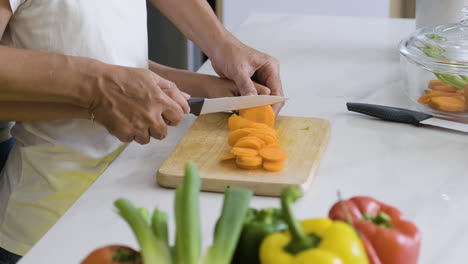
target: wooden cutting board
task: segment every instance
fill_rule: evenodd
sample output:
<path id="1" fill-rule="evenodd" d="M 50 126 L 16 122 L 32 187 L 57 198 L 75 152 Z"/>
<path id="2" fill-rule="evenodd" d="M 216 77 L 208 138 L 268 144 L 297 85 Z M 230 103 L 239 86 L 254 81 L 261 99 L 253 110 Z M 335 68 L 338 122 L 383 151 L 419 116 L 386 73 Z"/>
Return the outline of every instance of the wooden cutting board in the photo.
<path id="1" fill-rule="evenodd" d="M 303 192 L 308 190 L 313 180 L 322 154 L 326 147 L 330 131 L 329 121 L 317 118 L 280 116 L 276 118 L 276 128 L 279 134 L 279 143 L 288 154 L 285 164 L 285 169 L 280 172 L 267 172 L 262 169 L 252 170 L 243 170 L 236 167 L 233 161 L 220 162 L 219 158 L 229 153 L 230 147 L 227 143 L 227 136 L 229 132 L 228 123 L 229 114 L 223 113 L 201 115 L 191 127 L 159 169 L 157 175 L 157 183 L 164 187 L 175 188 L 183 179 L 184 164 L 189 161 L 194 162 L 199 167 L 202 180 L 202 185 L 201 189 L 205 191 L 224 192 L 227 186 L 245 187 L 251 189 L 256 195 L 279 196 L 283 188 L 291 185 L 299 187 Z"/>

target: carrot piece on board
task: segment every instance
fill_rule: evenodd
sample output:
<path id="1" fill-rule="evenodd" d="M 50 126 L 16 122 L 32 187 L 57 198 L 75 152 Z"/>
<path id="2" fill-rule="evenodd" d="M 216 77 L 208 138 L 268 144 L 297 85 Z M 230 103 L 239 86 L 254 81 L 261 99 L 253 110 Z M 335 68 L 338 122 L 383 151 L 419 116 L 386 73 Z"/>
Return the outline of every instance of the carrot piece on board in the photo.
<path id="1" fill-rule="evenodd" d="M 465 95 L 465 89 L 459 89 L 455 92 L 460 95 Z"/>
<path id="2" fill-rule="evenodd" d="M 278 135 L 277 131 L 273 128 L 268 126 L 268 125 L 261 123 L 256 123 L 252 122 L 254 123 L 247 125 L 246 128 L 250 128 L 259 129 L 259 131 L 265 131 L 265 132 L 270 134 L 270 133 L 276 137 L 278 137 Z"/>
<path id="3" fill-rule="evenodd" d="M 267 148 L 271 148 L 278 149 L 282 147 L 277 143 L 271 143 L 273 144 L 269 144 L 264 147 Z"/>
<path id="4" fill-rule="evenodd" d="M 465 102 L 465 98 L 462 96 L 453 96 L 449 97 L 432 97 L 428 105 L 432 108 L 436 110 L 438 110 L 446 112 L 461 112 L 465 111 L 466 107 Z"/>
<path id="5" fill-rule="evenodd" d="M 265 146 L 265 142 L 259 138 L 254 136 L 248 136 L 241 138 L 235 143 L 234 147 L 238 147 L 255 149 L 258 150 L 264 147 Z"/>
<path id="6" fill-rule="evenodd" d="M 284 161 L 269 161 L 265 160 L 263 164 L 263 168 L 268 171 L 275 172 L 276 172 L 280 171 L 284 169 Z"/>
<path id="7" fill-rule="evenodd" d="M 232 131 L 228 136 L 228 143 L 230 146 L 234 146 L 235 144 L 240 138 L 248 136 L 250 133 L 251 135 L 251 131 L 250 131 L 243 129 L 239 129 Z"/>
<path id="8" fill-rule="evenodd" d="M 252 135 L 259 138 L 264 141 L 267 145 L 277 143 L 277 139 L 270 135 L 271 134 L 257 133 L 250 134 Z"/>
<path id="9" fill-rule="evenodd" d="M 232 160 L 236 158 L 236 156 L 232 154 L 227 154 L 229 155 L 222 156 L 219 160 L 221 161 Z"/>
<path id="10" fill-rule="evenodd" d="M 239 156 L 256 156 L 258 155 L 258 151 L 253 149 L 247 148 L 234 147 L 231 149 L 231 153 L 234 155 Z"/>
<path id="11" fill-rule="evenodd" d="M 254 124 L 255 123 L 236 114 L 232 114 L 228 120 L 228 128 L 232 131 L 242 128 L 247 127 L 252 124 Z"/>
<path id="12" fill-rule="evenodd" d="M 257 166 L 258 167 L 262 165 L 263 161 L 262 157 L 258 156 L 237 156 L 236 160 L 236 164 L 242 165 L 245 166 L 249 166 L 253 167 Z"/>
<path id="13" fill-rule="evenodd" d="M 275 114 L 271 106 L 267 105 L 268 106 L 253 107 L 255 108 L 240 109 L 239 112 L 240 116 L 254 122 L 263 123 L 271 127 L 274 127 L 275 119 Z"/>
<path id="14" fill-rule="evenodd" d="M 259 151 L 260 156 L 267 160 L 272 161 L 280 161 L 285 159 L 286 158 L 286 154 L 283 150 L 274 148 L 264 148 Z"/>

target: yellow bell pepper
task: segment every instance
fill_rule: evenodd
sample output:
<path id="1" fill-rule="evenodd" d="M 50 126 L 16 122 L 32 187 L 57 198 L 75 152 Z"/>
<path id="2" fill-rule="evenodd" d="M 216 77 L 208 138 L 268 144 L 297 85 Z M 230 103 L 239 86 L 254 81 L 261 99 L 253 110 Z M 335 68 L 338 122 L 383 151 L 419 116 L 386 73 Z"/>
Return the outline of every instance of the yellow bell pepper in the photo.
<path id="1" fill-rule="evenodd" d="M 339 221 L 333 221 L 328 218 L 321 218 L 305 220 L 300 223 L 294 217 L 292 211 L 292 203 L 302 195 L 297 188 L 288 187 L 281 195 L 281 199 L 283 214 L 290 230 L 279 233 L 274 233 L 265 238 L 261 245 L 259 255 L 262 264 L 367 264 L 369 263 L 365 250 L 357 233 L 349 224 Z"/>

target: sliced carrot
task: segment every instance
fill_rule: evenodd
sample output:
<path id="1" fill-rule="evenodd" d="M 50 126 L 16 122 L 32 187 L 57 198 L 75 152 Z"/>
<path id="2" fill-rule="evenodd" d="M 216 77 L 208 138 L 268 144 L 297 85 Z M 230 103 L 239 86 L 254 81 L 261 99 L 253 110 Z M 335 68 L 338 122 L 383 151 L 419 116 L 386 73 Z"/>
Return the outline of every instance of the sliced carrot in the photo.
<path id="1" fill-rule="evenodd" d="M 228 155 L 223 156 L 218 160 L 222 161 L 231 160 L 236 158 L 236 156 L 232 154 L 228 154 Z"/>
<path id="2" fill-rule="evenodd" d="M 433 90 L 449 92 L 454 92 L 458 90 L 457 88 L 446 83 L 442 81 L 438 80 L 431 80 L 429 83 L 429 88 Z"/>
<path id="3" fill-rule="evenodd" d="M 428 106 L 434 109 L 446 112 L 461 112 L 465 111 L 466 107 L 465 102 L 465 98 L 462 96 L 453 96 L 449 97 L 432 97 L 428 105 Z"/>
<path id="4" fill-rule="evenodd" d="M 277 143 L 277 139 L 274 137 L 268 134 L 260 133 L 254 133 L 250 135 L 253 136 L 254 136 L 259 138 L 264 141 L 267 145 Z"/>
<path id="5" fill-rule="evenodd" d="M 270 133 L 275 136 L 278 137 L 278 134 L 274 128 L 272 128 L 265 124 L 261 123 L 254 123 L 247 125 L 246 128 L 251 128 L 258 129 L 262 131 L 264 131 L 270 134 Z"/>
<path id="6" fill-rule="evenodd" d="M 257 156 L 259 152 L 256 150 L 248 148 L 234 147 L 231 149 L 231 153 L 234 155 L 239 156 Z"/>
<path id="7" fill-rule="evenodd" d="M 236 164 L 237 164 L 245 166 L 250 166 L 252 167 L 257 166 L 261 166 L 263 162 L 263 161 L 262 157 L 258 156 L 237 156 L 236 160 Z"/>
<path id="8" fill-rule="evenodd" d="M 268 171 L 275 172 L 276 172 L 280 171 L 284 169 L 284 161 L 269 161 L 265 160 L 263 163 L 263 168 Z"/>
<path id="9" fill-rule="evenodd" d="M 443 81 L 439 80 L 430 80 L 428 86 L 431 90 L 433 86 L 440 85 L 444 85 L 445 83 Z"/>
<path id="10" fill-rule="evenodd" d="M 238 129 L 233 131 L 228 135 L 228 143 L 230 146 L 234 146 L 237 141 L 241 138 L 247 136 L 252 133 L 251 131 L 242 129 Z"/>
<path id="11" fill-rule="evenodd" d="M 282 151 L 284 150 L 273 148 L 264 148 L 259 151 L 260 156 L 267 160 L 272 161 L 280 161 L 285 159 L 286 157 L 286 152 Z"/>
<path id="12" fill-rule="evenodd" d="M 247 170 L 254 170 L 259 168 L 262 166 L 248 166 L 240 164 L 236 162 L 236 166 L 239 168 Z"/>
<path id="13" fill-rule="evenodd" d="M 239 110 L 239 112 L 240 116 L 254 122 L 263 123 L 271 127 L 274 127 L 275 119 L 275 114 L 271 106 L 267 105 L 268 106 L 263 106 Z"/>
<path id="14" fill-rule="evenodd" d="M 273 144 L 266 145 L 265 148 L 271 148 L 278 149 L 282 147 L 277 143 L 271 143 Z"/>
<path id="15" fill-rule="evenodd" d="M 258 150 L 264 147 L 265 146 L 265 142 L 259 138 L 254 136 L 248 136 L 241 138 L 235 143 L 234 147 L 238 147 L 255 149 Z"/>
<path id="16" fill-rule="evenodd" d="M 465 89 L 459 89 L 455 92 L 460 95 L 465 95 Z"/>
<path id="17" fill-rule="evenodd" d="M 231 131 L 242 128 L 247 127 L 250 125 L 254 124 L 255 123 L 236 114 L 232 114 L 228 120 L 228 126 Z"/>

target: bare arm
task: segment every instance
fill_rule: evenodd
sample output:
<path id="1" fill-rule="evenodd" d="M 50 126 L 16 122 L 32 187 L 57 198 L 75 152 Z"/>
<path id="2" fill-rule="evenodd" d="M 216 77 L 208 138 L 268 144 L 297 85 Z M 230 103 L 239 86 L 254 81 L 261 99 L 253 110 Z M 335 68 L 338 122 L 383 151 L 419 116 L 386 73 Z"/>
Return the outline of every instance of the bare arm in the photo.
<path id="1" fill-rule="evenodd" d="M 106 127 L 108 131 L 122 141 L 129 142 L 134 140 L 142 144 L 148 143 L 151 137 L 162 139 L 167 135 L 167 124 L 176 125 L 182 120 L 184 114 L 188 112 L 187 96 L 181 93 L 173 83 L 166 80 L 146 69 L 135 68 L 110 65 L 93 59 L 55 54 L 12 48 L 0 45 L 0 91 L 0 120 L 17 121 L 85 118 L 93 113 L 97 121 Z M 8 0 L 0 0 L 0 37 L 2 37 L 11 15 L 11 9 Z"/>
<path id="2" fill-rule="evenodd" d="M 173 22 L 185 36 L 196 43 L 208 56 L 212 62 L 213 67 L 220 77 L 229 79 L 235 82 L 236 86 L 236 94 L 244 95 L 255 94 L 262 94 L 283 95 L 283 91 L 280 76 L 279 61 L 268 55 L 243 44 L 229 32 L 225 29 L 216 16 L 206 0 L 148 0 Z M 269 88 L 257 90 L 258 87 L 252 80 Z M 278 113 L 283 104 L 274 104 L 274 110 Z"/>
<path id="3" fill-rule="evenodd" d="M 27 84 L 27 78 L 23 78 L 27 74 L 31 76 L 30 82 L 35 82 L 42 79 L 40 68 L 32 69 L 38 64 L 42 64 L 48 55 L 0 46 L 0 59 L 9 63 L 0 63 L 0 120 L 9 121 L 24 121 L 47 120 L 82 118 L 89 118 L 89 114 L 86 108 L 68 103 L 58 103 L 53 101 L 62 101 L 75 102 L 79 103 L 79 99 L 75 99 L 56 93 L 62 89 L 54 89 L 54 86 L 43 89 L 38 85 L 31 85 Z M 9 1 L 5 0 L 0 0 L 0 39 L 2 38 L 12 13 L 9 5 Z M 61 57 L 51 61 L 48 68 L 50 74 L 50 68 L 59 66 Z M 25 64 L 26 58 L 32 58 L 31 63 Z M 18 59 L 21 55 L 24 59 Z M 18 89 L 19 86 L 26 89 Z M 23 77 L 18 78 L 19 74 Z M 60 83 L 55 84 L 60 86 Z"/>
<path id="4" fill-rule="evenodd" d="M 168 67 L 156 63 L 152 61 L 149 61 L 149 69 L 164 78 L 174 82 L 180 90 L 194 97 L 201 97 L 210 98 L 236 96 L 239 95 L 235 83 L 231 80 L 219 78 L 219 77 L 211 75 L 192 72 Z M 266 91 L 268 88 L 260 84 L 254 83 L 258 91 Z"/>
<path id="5" fill-rule="evenodd" d="M 148 0 L 174 23 L 181 32 L 188 38 L 193 41 L 210 57 L 214 56 L 218 48 L 221 48 L 232 37 L 231 33 L 226 30 L 214 13 L 206 0 Z"/>

